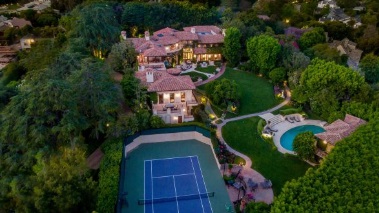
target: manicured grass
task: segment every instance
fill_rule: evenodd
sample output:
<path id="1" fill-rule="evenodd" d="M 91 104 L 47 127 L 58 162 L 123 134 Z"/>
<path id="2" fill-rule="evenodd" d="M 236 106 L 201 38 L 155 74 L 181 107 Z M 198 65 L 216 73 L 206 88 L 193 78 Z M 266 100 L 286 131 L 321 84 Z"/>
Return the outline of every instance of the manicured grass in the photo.
<path id="1" fill-rule="evenodd" d="M 216 81 L 220 80 L 224 78 L 228 79 L 233 80 L 237 83 L 240 97 L 240 106 L 238 110 L 240 114 L 234 115 L 230 113 L 230 117 L 232 117 L 249 114 L 266 110 L 277 105 L 280 101 L 274 98 L 273 85 L 263 78 L 259 77 L 252 73 L 243 71 L 235 70 L 230 68 L 226 68 L 225 73 L 218 79 Z M 198 88 L 204 91 L 206 86 L 207 85 L 203 85 Z"/>
<path id="2" fill-rule="evenodd" d="M 245 119 L 229 123 L 223 127 L 222 132 L 224 138 L 229 145 L 235 149 L 249 156 L 252 161 L 252 168 L 261 173 L 266 178 L 271 180 L 273 184 L 274 195 L 277 196 L 280 192 L 286 182 L 304 175 L 306 171 L 310 166 L 306 163 L 294 156 L 282 154 L 276 150 L 272 149 L 271 145 L 261 139 L 257 132 L 257 124 L 259 120 L 259 117 L 252 117 L 254 118 Z"/>
<path id="3" fill-rule="evenodd" d="M 216 72 L 215 69 L 216 71 L 216 66 L 209 66 L 202 68 L 204 67 L 198 66 L 196 68 L 197 71 L 208 73 L 210 74 L 214 74 Z"/>
<path id="4" fill-rule="evenodd" d="M 189 75 L 194 83 L 195 82 L 197 81 L 199 77 L 203 79 L 201 80 L 205 80 L 209 78 L 204 74 L 199 73 L 195 72 L 188 72 L 190 73 L 185 73 L 180 75 Z"/>

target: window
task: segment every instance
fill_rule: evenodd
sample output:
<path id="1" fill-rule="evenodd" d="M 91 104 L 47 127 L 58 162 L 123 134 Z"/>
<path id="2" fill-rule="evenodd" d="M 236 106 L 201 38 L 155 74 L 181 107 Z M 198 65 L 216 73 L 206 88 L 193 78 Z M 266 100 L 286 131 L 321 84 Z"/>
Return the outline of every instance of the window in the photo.
<path id="1" fill-rule="evenodd" d="M 174 93 L 170 93 L 170 103 L 174 103 L 175 102 Z"/>
<path id="2" fill-rule="evenodd" d="M 185 102 L 185 92 L 181 92 L 180 96 L 181 94 L 181 102 Z"/>
<path id="3" fill-rule="evenodd" d="M 163 94 L 159 94 L 158 99 L 159 104 L 163 104 Z"/>

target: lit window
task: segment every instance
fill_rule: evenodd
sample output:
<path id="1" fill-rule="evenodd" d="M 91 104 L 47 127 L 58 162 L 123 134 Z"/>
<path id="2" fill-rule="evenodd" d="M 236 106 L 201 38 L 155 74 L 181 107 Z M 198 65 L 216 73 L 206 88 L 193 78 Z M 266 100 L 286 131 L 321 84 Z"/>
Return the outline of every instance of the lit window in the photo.
<path id="1" fill-rule="evenodd" d="M 174 93 L 170 93 L 170 103 L 174 103 L 175 101 L 174 95 L 176 95 Z"/>
<path id="2" fill-rule="evenodd" d="M 185 102 L 185 92 L 181 92 L 181 102 Z"/>

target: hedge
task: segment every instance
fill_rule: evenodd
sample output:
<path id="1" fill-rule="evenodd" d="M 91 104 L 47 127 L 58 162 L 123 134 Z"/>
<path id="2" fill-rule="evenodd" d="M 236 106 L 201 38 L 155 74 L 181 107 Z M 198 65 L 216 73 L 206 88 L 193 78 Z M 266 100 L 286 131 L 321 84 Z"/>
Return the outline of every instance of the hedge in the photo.
<path id="1" fill-rule="evenodd" d="M 300 108 L 290 108 L 288 109 L 284 109 L 279 111 L 281 115 L 286 115 L 298 113 L 302 112 L 302 109 Z"/>
<path id="2" fill-rule="evenodd" d="M 103 144 L 101 148 L 104 153 L 104 156 L 101 162 L 100 168 L 99 181 L 99 191 L 97 203 L 97 211 L 103 213 L 108 213 L 106 212 L 112 213 L 114 212 L 118 196 L 119 183 L 120 171 L 119 173 L 120 164 L 122 156 L 122 139 L 114 139 L 112 140 L 108 140 Z"/>

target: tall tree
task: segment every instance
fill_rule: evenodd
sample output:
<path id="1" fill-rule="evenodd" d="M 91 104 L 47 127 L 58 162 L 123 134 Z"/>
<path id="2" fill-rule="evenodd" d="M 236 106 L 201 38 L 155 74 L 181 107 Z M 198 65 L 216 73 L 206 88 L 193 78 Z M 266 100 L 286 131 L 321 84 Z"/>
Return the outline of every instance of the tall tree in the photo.
<path id="1" fill-rule="evenodd" d="M 231 67 L 235 67 L 239 62 L 241 58 L 241 53 L 240 55 L 241 49 L 241 44 L 240 42 L 241 38 L 241 34 L 239 30 L 239 29 L 233 27 L 226 29 L 226 35 L 224 41 L 224 43 L 223 54 L 228 61 L 228 62 Z"/>
<path id="2" fill-rule="evenodd" d="M 259 72 L 265 75 L 269 75 L 267 73 L 275 67 L 279 52 L 280 52 L 280 45 L 276 39 L 270 36 L 266 35 L 260 35 L 255 37 L 251 38 L 247 41 L 247 50 L 250 60 L 254 67 L 255 65 L 258 70 L 259 68 Z"/>
<path id="3" fill-rule="evenodd" d="M 325 31 L 321 28 L 316 27 L 310 31 L 307 32 L 302 35 L 299 40 L 299 44 L 302 50 L 304 50 L 313 46 L 320 43 L 325 43 L 326 39 L 324 32 Z"/>
<path id="4" fill-rule="evenodd" d="M 120 27 L 115 15 L 113 8 L 109 4 L 103 3 L 95 3 L 84 6 L 79 12 L 79 16 L 76 23 L 74 34 L 77 37 L 81 37 L 85 43 L 91 50 L 94 56 L 102 58 L 110 48 L 113 44 L 117 42 L 120 31 Z"/>
<path id="5" fill-rule="evenodd" d="M 35 206 L 38 212 L 49 212 L 53 210 L 55 212 L 91 212 L 95 207 L 93 201 L 96 195 L 96 183 L 90 176 L 90 172 L 87 166 L 85 151 L 80 146 L 73 149 L 64 147 L 61 147 L 58 153 L 54 153 L 51 157 L 45 158 L 41 152 L 36 155 L 37 162 L 33 167 L 34 175 L 30 178 L 34 181 L 33 194 L 33 198 L 35 201 Z"/>
<path id="6" fill-rule="evenodd" d="M 113 45 L 110 53 L 108 59 L 109 64 L 114 71 L 121 72 L 125 73 L 124 72 L 126 68 L 130 68 L 133 67 L 136 61 L 137 54 L 134 47 L 133 47 L 131 43 L 124 41 L 121 42 Z"/>
<path id="7" fill-rule="evenodd" d="M 360 62 L 359 67 L 360 67 L 362 72 L 364 73 L 366 81 L 369 83 L 375 83 L 379 82 L 379 57 L 371 53 L 366 55 L 365 56 Z"/>
<path id="8" fill-rule="evenodd" d="M 293 96 L 294 100 L 302 104 L 306 104 L 314 112 L 320 115 L 325 119 L 328 120 L 331 113 L 339 110 L 343 102 L 360 99 L 360 97 L 367 97 L 366 93 L 369 89 L 368 85 L 364 82 L 364 78 L 357 72 L 353 70 L 340 65 L 338 65 L 333 62 L 328 62 L 318 59 L 314 59 L 308 67 L 302 73 L 299 86 L 293 91 Z"/>
<path id="9" fill-rule="evenodd" d="M 315 151 L 316 142 L 317 142 L 312 132 L 303 132 L 305 133 L 301 133 L 296 136 L 293 142 L 293 148 L 297 155 L 302 159 L 307 160 L 314 161 Z"/>

